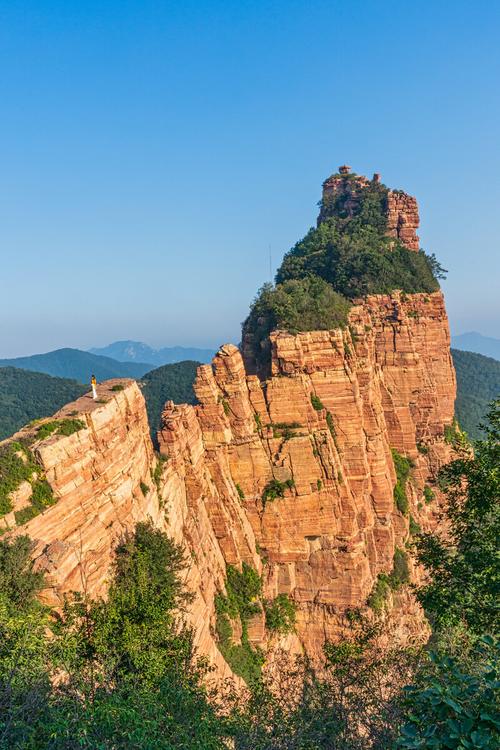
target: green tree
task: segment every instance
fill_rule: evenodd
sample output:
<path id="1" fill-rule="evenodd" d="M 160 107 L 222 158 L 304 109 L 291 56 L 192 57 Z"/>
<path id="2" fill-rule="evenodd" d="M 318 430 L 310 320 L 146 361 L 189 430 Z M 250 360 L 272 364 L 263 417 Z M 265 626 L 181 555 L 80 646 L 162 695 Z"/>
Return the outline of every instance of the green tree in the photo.
<path id="1" fill-rule="evenodd" d="M 449 529 L 447 535 L 421 534 L 416 544 L 418 558 L 430 575 L 429 583 L 418 591 L 417 595 L 437 630 L 462 624 L 471 632 L 480 635 L 487 633 L 499 635 L 500 560 L 499 549 L 500 505 L 500 400 L 493 404 L 488 416 L 489 424 L 485 426 L 486 439 L 475 442 L 474 452 L 458 443 L 459 457 L 440 471 L 440 482 L 446 488 Z"/>

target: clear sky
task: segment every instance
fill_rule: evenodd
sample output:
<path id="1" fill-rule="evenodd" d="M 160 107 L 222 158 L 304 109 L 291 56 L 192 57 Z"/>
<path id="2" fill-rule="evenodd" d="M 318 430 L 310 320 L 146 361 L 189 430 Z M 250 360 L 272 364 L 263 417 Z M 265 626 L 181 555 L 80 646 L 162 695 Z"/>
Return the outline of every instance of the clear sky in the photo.
<path id="1" fill-rule="evenodd" d="M 239 341 L 240 324 L 258 287 L 269 278 L 269 245 L 275 268 L 284 253 L 315 221 L 322 180 L 345 161 L 362 174 L 382 173 L 383 182 L 416 195 L 420 203 L 422 247 L 435 254 L 450 273 L 444 285 L 453 333 L 474 330 L 500 337 L 499 251 L 500 173 L 500 3 L 489 0 L 380 1 L 254 0 L 156 0 L 33 0 L 0 2 L 0 356 L 18 356 L 65 346 L 86 348 L 129 337 L 152 344 L 216 346 L 226 340 Z"/>

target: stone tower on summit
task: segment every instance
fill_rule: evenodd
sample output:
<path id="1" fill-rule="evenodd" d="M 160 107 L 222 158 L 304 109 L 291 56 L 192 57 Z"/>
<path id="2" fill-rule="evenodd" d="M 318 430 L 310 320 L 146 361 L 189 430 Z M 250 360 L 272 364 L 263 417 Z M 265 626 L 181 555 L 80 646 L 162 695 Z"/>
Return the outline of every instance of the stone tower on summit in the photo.
<path id="1" fill-rule="evenodd" d="M 362 191 L 371 185 L 380 185 L 380 173 L 375 173 L 372 179 L 351 172 L 351 166 L 343 165 L 338 168 L 338 172 L 332 175 L 324 181 L 320 213 L 318 217 L 318 225 L 327 219 L 330 214 L 329 207 L 335 201 L 341 197 L 343 210 L 350 216 L 354 215 L 359 204 Z M 407 248 L 415 251 L 419 251 L 419 238 L 416 232 L 419 225 L 418 205 L 416 199 L 402 191 L 394 190 L 387 190 L 386 214 L 387 218 L 387 234 L 400 240 Z"/>

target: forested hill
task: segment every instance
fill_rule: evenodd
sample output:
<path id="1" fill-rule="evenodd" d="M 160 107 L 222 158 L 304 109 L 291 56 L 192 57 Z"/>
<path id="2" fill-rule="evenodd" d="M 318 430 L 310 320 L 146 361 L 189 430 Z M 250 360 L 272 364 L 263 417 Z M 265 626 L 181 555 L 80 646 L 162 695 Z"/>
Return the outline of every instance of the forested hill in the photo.
<path id="1" fill-rule="evenodd" d="M 199 363 L 194 361 L 185 361 L 177 363 L 164 365 L 148 373 L 141 379 L 140 383 L 146 404 L 151 432 L 154 437 L 160 426 L 161 414 L 164 405 L 167 400 L 172 400 L 176 403 L 195 403 L 196 399 L 193 389 L 193 384 Z"/>
<path id="2" fill-rule="evenodd" d="M 8 437 L 33 419 L 51 415 L 67 403 L 73 401 L 89 389 L 73 380 L 53 377 L 46 374 L 7 367 L 0 367 L 0 440 Z"/>
<path id="3" fill-rule="evenodd" d="M 455 410 L 459 424 L 468 434 L 470 438 L 477 439 L 482 436 L 479 426 L 485 419 L 489 404 L 492 400 L 500 397 L 500 361 L 475 353 L 452 349 L 452 355 L 457 377 L 457 396 Z"/>
<path id="4" fill-rule="evenodd" d="M 76 399 L 88 390 L 88 386 L 81 385 L 74 380 L 49 376 L 47 374 L 8 367 L 0 367 L 0 440 L 9 436 L 34 419 L 50 416 L 64 405 Z M 159 429 L 162 409 L 166 400 L 172 400 L 178 403 L 195 403 L 193 384 L 199 363 L 190 361 L 161 366 L 147 374 L 139 383 L 145 398 L 152 435 Z"/>
<path id="5" fill-rule="evenodd" d="M 77 349 L 69 348 L 64 348 L 45 353 L 11 359 L 0 360 L 0 367 L 13 367 L 31 371 L 44 373 L 57 377 L 74 379 L 81 383 L 89 384 L 92 373 L 100 381 L 113 378 L 140 378 L 153 367 L 145 363 L 119 362 L 111 358 L 97 355 Z"/>

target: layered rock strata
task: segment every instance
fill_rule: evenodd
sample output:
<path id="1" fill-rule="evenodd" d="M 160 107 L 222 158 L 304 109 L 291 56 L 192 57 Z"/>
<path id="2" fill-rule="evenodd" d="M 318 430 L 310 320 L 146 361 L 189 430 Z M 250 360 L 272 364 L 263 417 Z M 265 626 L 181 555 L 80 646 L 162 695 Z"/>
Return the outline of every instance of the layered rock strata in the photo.
<path id="1" fill-rule="evenodd" d="M 319 657 L 325 640 L 337 638 L 344 627 L 346 609 L 364 606 L 380 572 L 391 572 L 396 547 L 403 549 L 409 538 L 409 517 L 425 529 L 437 525 L 439 492 L 434 484 L 437 471 L 451 452 L 442 435 L 453 419 L 455 380 L 449 348 L 449 334 L 442 293 L 405 295 L 372 296 L 351 309 L 347 329 L 302 333 L 295 336 L 279 331 L 272 333 L 272 375 L 265 383 L 246 373 L 240 351 L 233 345 L 222 346 L 212 364 L 199 367 L 195 385 L 198 406 L 166 404 L 158 437 L 160 453 L 166 460 L 153 481 L 157 459 L 150 438 L 143 398 L 137 383 L 122 381 L 123 391 L 112 390 L 117 381 L 101 386 L 103 404 L 84 396 L 55 416 L 79 415 L 87 427 L 67 437 L 55 434 L 32 447 L 58 502 L 12 533 L 27 533 L 34 539 L 36 563 L 47 575 L 46 601 L 58 605 L 67 590 L 86 590 L 91 596 L 105 595 L 116 543 L 140 520 L 148 518 L 184 545 L 189 561 L 186 583 L 196 595 L 188 616 L 196 632 L 196 645 L 225 674 L 230 673 L 216 645 L 214 597 L 225 588 L 226 565 L 248 563 L 263 575 L 265 599 L 285 592 L 297 605 L 296 633 L 286 638 L 286 647 Z M 401 638 L 422 633 L 422 621 L 410 596 L 405 590 L 394 595 L 393 610 Z M 413 465 L 407 487 L 409 514 L 403 515 L 395 506 L 393 492 L 397 480 L 391 450 L 410 459 Z M 270 653 L 280 640 L 265 630 L 263 612 L 249 623 L 249 640 Z M 265 489 L 272 480 L 283 484 L 283 497 L 265 501 Z M 423 487 L 432 486 L 438 499 L 426 504 Z"/>

